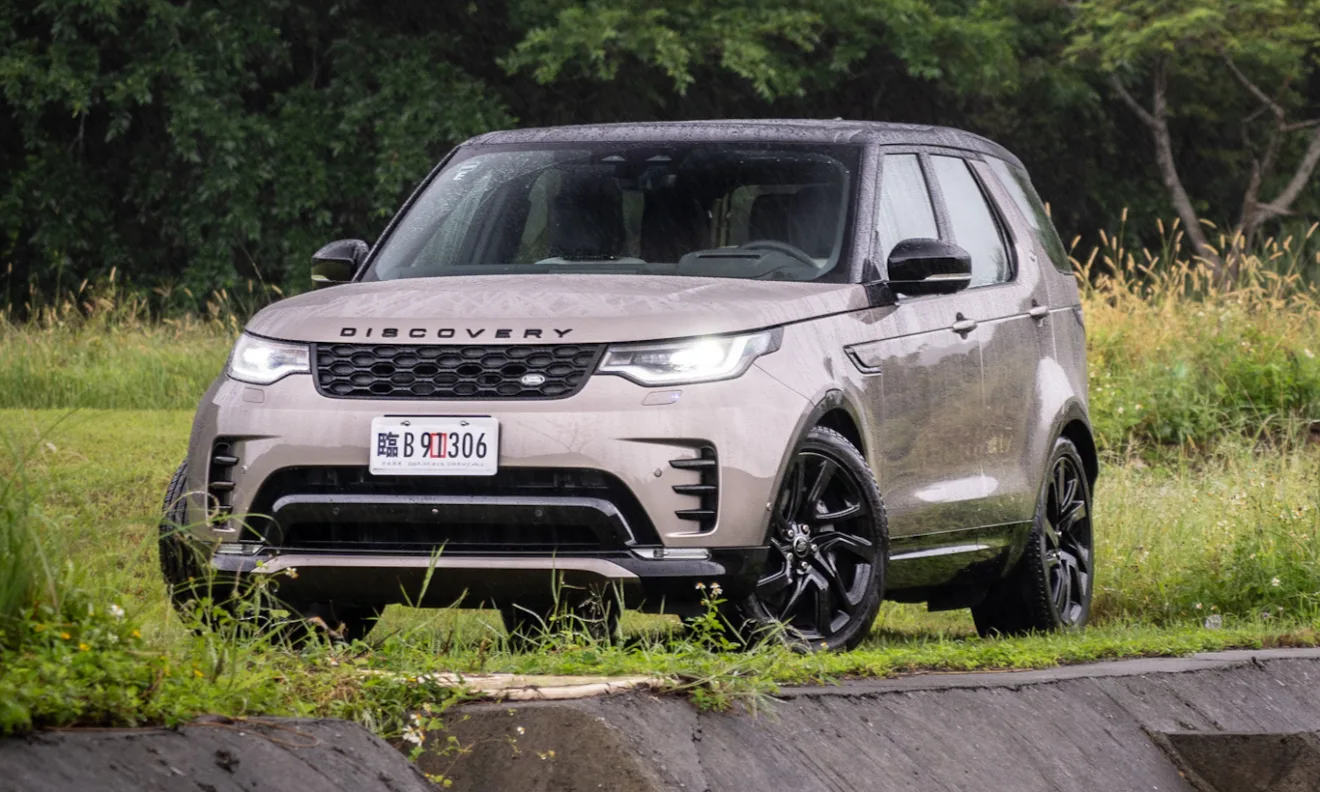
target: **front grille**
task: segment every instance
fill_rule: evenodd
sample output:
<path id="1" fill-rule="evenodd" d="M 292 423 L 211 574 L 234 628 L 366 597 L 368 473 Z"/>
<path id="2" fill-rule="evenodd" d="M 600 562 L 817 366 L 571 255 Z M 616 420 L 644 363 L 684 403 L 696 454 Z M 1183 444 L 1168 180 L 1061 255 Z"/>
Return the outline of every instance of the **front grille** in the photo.
<path id="1" fill-rule="evenodd" d="M 323 395 L 336 398 L 463 400 L 552 399 L 569 397 L 578 391 L 595 369 L 605 345 L 402 345 L 316 344 L 313 349 L 317 388 Z"/>
<path id="2" fill-rule="evenodd" d="M 449 554 L 466 552 L 537 553 L 621 549 L 631 545 L 660 545 L 658 534 L 639 501 L 621 480 L 605 471 L 571 468 L 503 468 L 490 477 L 386 476 L 372 474 L 363 466 L 311 466 L 279 469 L 264 481 L 253 501 L 246 524 L 269 544 L 289 548 L 360 551 L 389 549 L 429 552 L 443 545 Z M 279 499 L 290 495 L 333 496 L 413 495 L 520 496 L 550 503 L 557 497 L 585 497 L 606 500 L 620 512 L 633 536 L 600 536 L 588 526 L 568 525 L 521 526 L 485 523 L 480 526 L 459 523 L 437 524 L 422 531 L 415 526 L 395 524 L 387 520 L 368 524 L 317 523 L 282 526 L 269 517 Z"/>

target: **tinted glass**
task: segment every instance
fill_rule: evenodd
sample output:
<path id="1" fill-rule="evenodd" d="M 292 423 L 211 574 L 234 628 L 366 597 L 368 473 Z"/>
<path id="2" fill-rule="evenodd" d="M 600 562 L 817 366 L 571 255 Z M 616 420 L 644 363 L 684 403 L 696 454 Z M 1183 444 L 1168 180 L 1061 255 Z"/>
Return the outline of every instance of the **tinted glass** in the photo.
<path id="1" fill-rule="evenodd" d="M 1056 269 L 1071 274 L 1072 269 L 1065 250 L 1047 210 L 1030 181 L 1026 171 L 996 158 L 989 158 L 987 162 L 1033 229 Z"/>
<path id="2" fill-rule="evenodd" d="M 365 280 L 377 280 L 458 275 L 524 273 L 593 273 L 704 276 L 809 281 L 847 281 L 849 274 L 844 254 L 859 150 L 851 146 L 758 146 L 750 144 L 636 145 L 603 143 L 552 147 L 472 147 L 462 150 L 430 183 L 384 241 Z"/>
<path id="3" fill-rule="evenodd" d="M 899 242 L 913 238 L 938 238 L 938 229 L 928 189 L 917 154 L 891 154 L 884 157 L 882 167 L 878 231 L 880 238 L 880 261 L 887 262 L 890 251 Z"/>
<path id="4" fill-rule="evenodd" d="M 971 287 L 1007 281 L 1011 278 L 1010 260 L 1000 230 L 980 187 L 965 161 L 955 157 L 933 156 L 931 160 L 949 215 L 954 243 L 965 249 L 971 255 L 972 271 Z"/>

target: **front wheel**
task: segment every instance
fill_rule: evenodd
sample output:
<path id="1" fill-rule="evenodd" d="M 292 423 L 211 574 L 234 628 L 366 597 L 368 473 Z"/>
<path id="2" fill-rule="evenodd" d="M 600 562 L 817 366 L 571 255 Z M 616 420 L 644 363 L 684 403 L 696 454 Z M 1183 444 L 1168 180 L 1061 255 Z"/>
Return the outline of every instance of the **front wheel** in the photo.
<path id="1" fill-rule="evenodd" d="M 1033 524 L 1023 556 L 1008 577 L 996 583 L 982 603 L 972 609 L 976 627 L 981 635 L 1018 635 L 1031 632 L 1082 628 L 1089 619 L 1093 589 L 1094 563 L 1090 484 L 1079 451 L 1069 439 L 1061 438 L 1056 441 L 1047 469 L 1048 474 L 1040 492 Z"/>
<path id="2" fill-rule="evenodd" d="M 770 553 L 753 595 L 739 606 L 740 615 L 758 631 L 781 631 L 786 640 L 802 649 L 852 649 L 867 636 L 880 606 L 884 588 L 888 551 L 887 517 L 875 477 L 857 448 L 839 433 L 824 427 L 813 427 L 794 453 L 774 505 L 769 535 Z"/>

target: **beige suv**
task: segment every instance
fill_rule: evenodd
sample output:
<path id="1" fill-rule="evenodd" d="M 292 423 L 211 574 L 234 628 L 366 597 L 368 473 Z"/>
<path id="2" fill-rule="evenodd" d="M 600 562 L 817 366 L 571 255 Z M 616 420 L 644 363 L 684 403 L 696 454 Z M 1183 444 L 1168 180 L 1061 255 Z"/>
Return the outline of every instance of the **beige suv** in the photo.
<path id="1" fill-rule="evenodd" d="M 586 591 L 621 591 L 627 606 L 685 615 L 701 605 L 699 583 L 718 583 L 740 620 L 777 625 L 803 644 L 852 647 L 866 636 L 882 599 L 928 602 L 931 609 L 971 608 L 982 633 L 1082 626 L 1094 587 L 1090 499 L 1098 465 L 1088 422 L 1083 322 L 1076 285 L 1058 237 L 1019 160 L 975 134 L 941 128 L 844 121 L 714 121 L 530 129 L 486 134 L 457 147 L 427 178 L 373 247 L 356 240 L 331 243 L 314 256 L 315 291 L 281 301 L 253 317 L 197 411 L 188 457 L 168 491 L 161 551 L 165 575 L 178 593 L 199 571 L 192 546 L 221 574 L 277 576 L 282 599 L 360 636 L 388 603 L 495 605 L 513 632 Z"/>

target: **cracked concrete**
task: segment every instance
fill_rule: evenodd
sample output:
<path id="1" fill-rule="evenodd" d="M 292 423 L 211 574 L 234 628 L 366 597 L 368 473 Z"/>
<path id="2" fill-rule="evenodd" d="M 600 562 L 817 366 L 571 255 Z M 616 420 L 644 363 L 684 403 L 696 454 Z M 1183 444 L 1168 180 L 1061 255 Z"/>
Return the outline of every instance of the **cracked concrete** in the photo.
<path id="1" fill-rule="evenodd" d="M 796 792 L 1004 790 L 1238 792 L 1226 769 L 1203 760 L 1221 754 L 1197 739 L 1213 735 L 1247 741 L 1240 754 L 1300 758 L 1274 775 L 1320 785 L 1302 748 L 1316 744 L 1312 736 L 1283 739 L 1279 735 L 1313 735 L 1320 730 L 1320 650 L 1271 650 L 1207 654 L 1184 658 L 1133 660 L 1019 673 L 935 674 L 784 690 L 771 712 L 758 715 L 698 713 L 685 701 L 637 694 L 570 702 L 481 704 L 465 707 L 450 732 L 472 750 L 457 759 L 423 758 L 422 767 L 451 776 L 456 790 L 676 790 L 732 792 L 792 789 Z"/>

